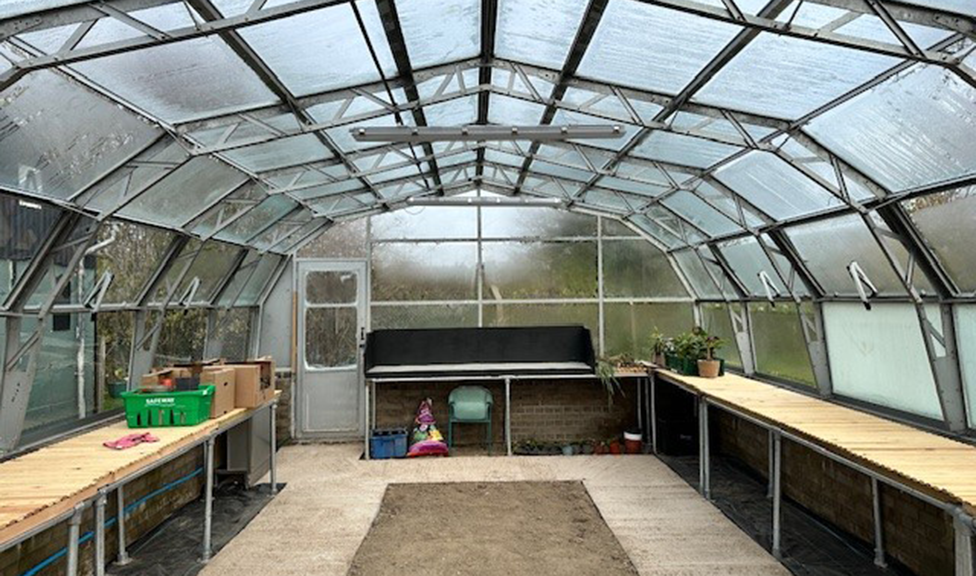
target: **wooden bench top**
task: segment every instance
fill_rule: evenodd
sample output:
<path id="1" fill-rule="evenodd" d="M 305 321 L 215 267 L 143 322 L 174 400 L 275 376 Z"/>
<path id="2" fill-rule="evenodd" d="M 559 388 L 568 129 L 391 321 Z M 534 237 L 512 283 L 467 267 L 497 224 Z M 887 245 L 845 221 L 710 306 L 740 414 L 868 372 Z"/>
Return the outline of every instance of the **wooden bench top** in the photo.
<path id="1" fill-rule="evenodd" d="M 719 406 L 725 405 L 764 422 L 829 449 L 886 477 L 891 478 L 941 501 L 961 506 L 970 514 L 976 513 L 976 447 L 903 424 L 748 378 L 732 374 L 713 379 L 685 376 L 666 370 L 656 369 L 657 376 L 692 389 Z"/>
<path id="2" fill-rule="evenodd" d="M 10 541 L 51 519 L 74 509 L 76 505 L 96 495 L 99 489 L 138 474 L 161 460 L 186 448 L 214 433 L 228 429 L 247 419 L 258 409 L 237 408 L 222 416 L 195 426 L 160 428 L 129 429 L 125 421 L 113 423 L 47 446 L 0 464 L 0 550 Z M 104 447 L 103 442 L 119 439 L 127 434 L 147 431 L 159 438 L 158 442 L 141 444 L 125 450 L 115 450 Z"/>

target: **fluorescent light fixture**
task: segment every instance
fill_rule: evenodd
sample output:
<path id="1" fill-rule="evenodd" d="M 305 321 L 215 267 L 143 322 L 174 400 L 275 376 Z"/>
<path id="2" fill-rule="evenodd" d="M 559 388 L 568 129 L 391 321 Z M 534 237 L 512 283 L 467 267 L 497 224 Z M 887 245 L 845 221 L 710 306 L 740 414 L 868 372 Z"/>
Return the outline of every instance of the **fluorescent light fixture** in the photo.
<path id="1" fill-rule="evenodd" d="M 406 203 L 410 206 L 473 206 L 488 207 L 492 206 L 511 207 L 540 206 L 545 207 L 560 208 L 565 206 L 565 201 L 558 198 L 514 197 L 456 197 L 416 197 L 407 199 Z"/>
<path id="2" fill-rule="evenodd" d="M 614 139 L 624 136 L 624 130 L 621 125 L 505 126 L 483 125 L 471 125 L 456 127 L 411 127 L 407 126 L 387 127 L 357 127 L 349 130 L 355 140 L 362 142 L 391 142 L 414 143 L 446 141 L 509 141 L 513 140 L 554 141 L 573 139 Z"/>

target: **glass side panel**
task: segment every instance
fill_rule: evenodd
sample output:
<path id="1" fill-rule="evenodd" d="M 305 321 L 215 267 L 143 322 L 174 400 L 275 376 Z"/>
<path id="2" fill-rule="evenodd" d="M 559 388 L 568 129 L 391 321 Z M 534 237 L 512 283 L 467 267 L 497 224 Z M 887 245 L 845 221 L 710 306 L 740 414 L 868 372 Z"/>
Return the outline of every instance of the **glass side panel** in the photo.
<path id="1" fill-rule="evenodd" d="M 597 247 L 595 242 L 528 242 L 524 243 L 508 242 L 497 242 L 485 243 L 482 248 L 484 288 L 484 298 L 492 300 L 551 298 L 597 298 Z"/>
<path id="2" fill-rule="evenodd" d="M 367 253 L 366 246 L 366 232 L 368 219 L 357 219 L 333 224 L 299 250 L 298 256 L 302 258 L 365 258 Z"/>
<path id="3" fill-rule="evenodd" d="M 673 255 L 679 267 L 682 271 L 686 279 L 699 298 L 719 299 L 723 297 L 722 292 L 720 291 L 697 255 L 694 250 L 688 250 L 675 251 Z"/>
<path id="4" fill-rule="evenodd" d="M 582 325 L 589 329 L 596 347 L 599 333 L 599 320 L 598 303 L 573 303 L 559 304 L 555 303 L 535 304 L 522 304 L 499 302 L 485 303 L 483 312 L 484 326 L 545 326 Z"/>
<path id="5" fill-rule="evenodd" d="M 828 294 L 853 296 L 857 294 L 856 285 L 846 267 L 855 260 L 882 295 L 905 295 L 905 289 L 886 259 L 884 254 L 860 217 L 851 215 L 786 229 L 787 234 L 813 275 Z"/>
<path id="6" fill-rule="evenodd" d="M 739 151 L 737 147 L 683 135 L 655 130 L 632 151 L 634 156 L 700 168 L 705 168 Z"/>
<path id="7" fill-rule="evenodd" d="M 717 178 L 758 208 L 776 219 L 784 219 L 816 212 L 832 207 L 841 205 L 841 201 L 770 152 L 753 151 L 718 169 L 715 174 Z"/>
<path id="8" fill-rule="evenodd" d="M 604 296 L 608 298 L 623 297 L 685 297 L 689 296 L 669 263 L 666 255 L 648 242 L 640 238 L 613 240 L 605 238 L 603 242 L 603 268 Z"/>
<path id="9" fill-rule="evenodd" d="M 119 212 L 120 216 L 151 222 L 178 226 L 245 181 L 246 175 L 224 164 L 206 157 L 197 157 L 174 171 L 144 192 Z"/>
<path id="10" fill-rule="evenodd" d="M 679 191 L 665 198 L 662 203 L 692 223 L 710 236 L 729 234 L 744 230 L 732 220 L 712 207 L 697 196 L 687 191 Z"/>
<path id="11" fill-rule="evenodd" d="M 922 235 L 926 244 L 935 254 L 939 261 L 961 291 L 967 293 L 976 293 L 976 254 L 973 250 L 973 243 L 976 238 L 974 227 L 976 220 L 976 185 L 903 201 L 902 205 Z"/>
<path id="12" fill-rule="evenodd" d="M 588 49 L 580 64 L 579 76 L 645 89 L 661 91 L 676 94 L 740 31 L 739 27 L 629 0 L 611 0 L 604 13 Z M 675 51 L 674 46 L 681 46 L 681 50 Z"/>
<path id="13" fill-rule="evenodd" d="M 478 230 L 478 214 L 476 208 L 460 207 L 445 207 L 427 206 L 389 212 L 371 217 L 371 229 L 372 239 L 432 239 L 437 238 L 476 239 Z"/>
<path id="14" fill-rule="evenodd" d="M 160 133 L 156 128 L 80 86 L 51 71 L 37 71 L 24 77 L 14 86 L 0 93 L 0 150 L 0 184 L 34 194 L 66 199 L 145 146 Z"/>
<path id="15" fill-rule="evenodd" d="M 409 329 L 432 328 L 470 327 L 478 327 L 478 307 L 474 304 L 438 304 L 436 305 L 387 305 L 371 307 L 371 329 Z"/>
<path id="16" fill-rule="evenodd" d="M 273 254 L 265 254 L 257 263 L 255 272 L 249 276 L 246 283 L 234 301 L 234 305 L 239 306 L 252 306 L 258 304 L 258 300 L 262 292 L 281 260 L 281 257 Z"/>
<path id="17" fill-rule="evenodd" d="M 859 303 L 824 303 L 823 316 L 833 389 L 836 394 L 935 419 L 942 420 L 942 414 L 916 311 L 912 304 L 875 304 L 869 312 Z"/>
<path id="18" fill-rule="evenodd" d="M 311 271 L 306 276 L 306 282 L 305 297 L 307 302 L 313 304 L 351 304 L 356 303 L 358 296 L 358 276 L 355 272 L 345 271 Z"/>
<path id="19" fill-rule="evenodd" d="M 604 238 L 609 237 L 638 237 L 638 234 L 633 230 L 620 221 L 612 218 L 602 218 L 602 234 Z"/>
<path id="20" fill-rule="evenodd" d="M 174 297 L 180 298 L 193 279 L 198 278 L 200 282 L 197 290 L 193 297 L 193 302 L 198 303 L 209 302 L 219 287 L 220 283 L 230 272 L 235 259 L 239 253 L 240 248 L 222 242 L 210 241 L 203 246 L 201 253 L 197 256 L 183 280 L 179 290 Z"/>
<path id="21" fill-rule="evenodd" d="M 154 360 L 154 365 L 167 366 L 177 363 L 185 363 L 202 360 L 204 352 L 208 311 L 204 309 L 192 309 L 167 312 L 161 330 Z"/>
<path id="22" fill-rule="evenodd" d="M 413 68 L 417 69 L 476 56 L 480 49 L 480 21 L 481 9 L 479 0 L 442 0 L 438 2 L 430 2 L 426 0 L 403 0 L 397 3 L 397 10 L 404 38 Z"/>
<path id="23" fill-rule="evenodd" d="M 718 303 L 702 303 L 700 307 L 702 322 L 702 326 L 709 334 L 717 336 L 725 342 L 724 347 L 718 351 L 716 355 L 724 359 L 727 366 L 742 368 L 741 355 L 736 341 L 734 329 L 729 309 L 730 304 Z"/>
<path id="24" fill-rule="evenodd" d="M 21 272 L 27 268 L 41 246 L 47 238 L 61 214 L 60 210 L 44 205 L 0 193 L 0 261 L 5 265 L 0 265 L 0 304 L 9 294 L 13 287 L 20 279 Z"/>
<path id="25" fill-rule="evenodd" d="M 301 95 L 335 89 L 380 80 L 379 76 L 350 4 L 342 4 L 242 29 L 240 33 L 294 94 Z M 396 68 L 380 24 L 380 34 L 371 34 L 370 37 L 386 77 L 395 76 Z M 375 4 L 371 2 L 357 2 L 364 20 L 378 20 Z"/>
<path id="26" fill-rule="evenodd" d="M 803 335 L 798 311 L 794 304 L 781 303 L 774 306 L 768 303 L 749 303 L 749 309 L 755 349 L 757 371 L 762 374 L 810 386 L 816 386 L 811 364 Z"/>
<path id="27" fill-rule="evenodd" d="M 561 69 L 580 24 L 587 4 L 586 0 L 502 0 L 499 4 L 495 51 L 498 57 L 535 64 L 554 69 Z"/>
<path id="28" fill-rule="evenodd" d="M 250 352 L 251 316 L 251 311 L 244 308 L 233 308 L 233 309 L 217 311 L 213 337 L 209 344 L 208 356 L 217 356 L 225 359 L 229 362 L 242 362 L 254 356 Z"/>
<path id="29" fill-rule="evenodd" d="M 445 242 L 441 243 L 387 243 L 375 244 L 372 248 L 371 274 L 372 296 L 374 301 L 472 300 L 476 298 L 477 245 L 473 242 Z"/>
<path id="30" fill-rule="evenodd" d="M 297 207 L 297 203 L 283 194 L 269 197 L 240 217 L 229 226 L 217 234 L 216 238 L 225 241 L 247 242 L 252 237 L 273 223 L 279 220 Z"/>
<path id="31" fill-rule="evenodd" d="M 260 172 L 297 164 L 330 158 L 331 154 L 324 144 L 313 134 L 306 134 L 231 150 L 223 153 L 228 159 L 253 172 Z"/>
<path id="32" fill-rule="evenodd" d="M 752 237 L 745 237 L 717 244 L 719 249 L 733 271 L 752 296 L 766 297 L 767 293 L 760 277 L 761 272 L 765 274 L 772 286 L 773 294 L 785 297 L 789 295 L 775 268 L 768 258 L 757 240 Z"/>
<path id="33" fill-rule="evenodd" d="M 604 310 L 606 355 L 627 354 L 635 358 L 649 360 L 653 358 L 651 334 L 659 332 L 668 336 L 678 334 L 690 330 L 694 325 L 692 305 L 688 303 L 625 303 L 606 303 Z"/>
<path id="34" fill-rule="evenodd" d="M 200 117 L 227 113 L 246 108 L 274 103 L 276 98 L 257 77 L 217 35 L 167 44 L 132 52 L 117 54 L 75 64 L 73 68 L 158 118 L 171 123 L 184 122 Z"/>
<path id="35" fill-rule="evenodd" d="M 305 310 L 305 361 L 310 368 L 331 368 L 356 366 L 358 355 L 357 329 L 358 323 L 357 307 L 339 307 L 337 308 L 309 308 Z"/>
<path id="36" fill-rule="evenodd" d="M 973 172 L 976 161 L 976 147 L 972 146 L 971 128 L 976 122 L 976 89 L 964 83 L 953 73 L 935 66 L 916 65 L 867 92 L 813 120 L 806 128 L 818 141 L 888 188 L 896 191 L 924 185 Z"/>
<path id="37" fill-rule="evenodd" d="M 976 428 L 976 305 L 968 304 L 954 306 L 955 320 L 955 327 L 957 338 L 957 346 L 963 381 L 967 410 L 968 423 L 970 428 Z"/>
<path id="38" fill-rule="evenodd" d="M 762 33 L 727 65 L 720 70 L 693 99 L 704 103 L 786 119 L 798 118 L 876 76 L 885 70 L 899 63 L 900 59 L 806 40 L 767 33 Z"/>
<path id="39" fill-rule="evenodd" d="M 112 240 L 110 244 L 96 253 L 96 271 L 99 279 L 104 272 L 112 272 L 113 278 L 103 300 L 103 304 L 114 303 L 134 303 L 146 283 L 161 264 L 166 251 L 175 235 L 171 232 L 112 220 L 103 225 L 99 231 L 99 243 Z"/>
<path id="40" fill-rule="evenodd" d="M 481 210 L 483 237 L 490 238 L 535 237 L 542 238 L 575 237 L 595 237 L 597 233 L 597 218 L 592 216 L 577 214 L 566 211 L 543 207 L 488 207 Z"/>

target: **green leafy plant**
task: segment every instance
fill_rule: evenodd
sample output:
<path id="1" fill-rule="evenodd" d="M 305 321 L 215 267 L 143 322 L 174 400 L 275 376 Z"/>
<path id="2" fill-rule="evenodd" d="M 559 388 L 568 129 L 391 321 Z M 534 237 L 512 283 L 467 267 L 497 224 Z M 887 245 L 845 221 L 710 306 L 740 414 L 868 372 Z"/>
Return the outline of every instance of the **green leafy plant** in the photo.
<path id="1" fill-rule="evenodd" d="M 722 348 L 726 343 L 724 340 L 717 336 L 711 335 L 706 335 L 703 340 L 703 344 L 705 351 L 705 355 L 704 359 L 709 360 L 713 360 L 714 352 Z"/>
<path id="2" fill-rule="evenodd" d="M 612 406 L 614 395 L 618 392 L 623 396 L 623 390 L 620 382 L 616 377 L 616 365 L 608 358 L 601 357 L 597 360 L 596 371 L 596 375 L 607 393 L 608 407 Z"/>

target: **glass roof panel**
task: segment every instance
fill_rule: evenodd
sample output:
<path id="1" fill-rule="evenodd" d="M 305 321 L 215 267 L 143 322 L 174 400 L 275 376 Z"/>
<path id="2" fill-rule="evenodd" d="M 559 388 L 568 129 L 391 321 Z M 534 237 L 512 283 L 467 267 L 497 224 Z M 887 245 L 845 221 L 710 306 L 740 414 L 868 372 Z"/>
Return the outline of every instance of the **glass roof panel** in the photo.
<path id="1" fill-rule="evenodd" d="M 610 176 L 604 176 L 598 181 L 598 185 L 602 187 L 625 191 L 644 196 L 658 196 L 669 188 L 665 186 L 658 186 L 646 183 Z"/>
<path id="2" fill-rule="evenodd" d="M 174 3 L 126 13 L 131 17 L 159 30 L 164 31 L 193 26 L 195 23 L 186 5 L 182 3 Z M 76 48 L 84 48 L 120 40 L 145 36 L 145 32 L 139 30 L 114 18 L 108 17 L 99 19 L 93 27 L 84 36 L 78 44 Z"/>
<path id="3" fill-rule="evenodd" d="M 915 4 L 921 6 L 925 6 L 969 15 L 976 16 L 976 5 L 972 4 L 971 0 L 907 0 L 907 3 Z"/>
<path id="4" fill-rule="evenodd" d="M 867 92 L 813 120 L 806 128 L 818 141 L 888 188 L 897 191 L 927 184 L 976 171 L 976 146 L 972 145 L 972 136 L 976 121 L 976 89 L 962 82 L 955 74 L 935 66 L 916 65 Z"/>
<path id="5" fill-rule="evenodd" d="M 58 74 L 48 71 L 39 71 L 28 75 L 14 86 L 0 93 L 0 183 L 11 188 L 51 197 L 66 199 L 147 144 L 160 134 L 159 130 Z"/>
<path id="6" fill-rule="evenodd" d="M 711 236 L 727 234 L 743 231 L 741 227 L 705 202 L 690 192 L 682 190 L 675 193 L 662 200 L 663 204 L 694 224 Z"/>
<path id="7" fill-rule="evenodd" d="M 631 152 L 634 156 L 694 167 L 705 168 L 739 151 L 740 148 L 703 139 L 655 130 Z"/>
<path id="8" fill-rule="evenodd" d="M 253 172 L 260 172 L 277 168 L 330 158 L 332 155 L 326 146 L 313 134 L 306 134 L 231 150 L 223 153 L 228 159 Z"/>
<path id="9" fill-rule="evenodd" d="M 612 125 L 619 126 L 623 129 L 623 134 L 620 138 L 600 139 L 572 139 L 568 141 L 611 150 L 619 151 L 641 130 L 636 126 L 620 122 L 616 122 Z M 602 125 L 606 126 L 609 122 L 603 119 L 576 112 L 560 109 L 555 114 L 552 121 L 552 125 Z"/>
<path id="10" fill-rule="evenodd" d="M 738 26 L 702 18 L 631 0 L 611 0 L 604 13 L 588 49 L 581 62 L 578 72 L 580 76 L 632 87 L 676 94 L 741 30 Z"/>
<path id="11" fill-rule="evenodd" d="M 480 21 L 481 11 L 480 0 L 441 0 L 434 2 L 427 0 L 401 0 L 396 6 L 404 38 L 413 68 L 417 69 L 477 56 L 480 51 Z"/>
<path id="12" fill-rule="evenodd" d="M 318 10 L 241 29 L 240 33 L 285 84 L 293 94 L 302 95 L 381 80 L 350 5 L 345 3 Z M 374 21 L 370 38 L 384 72 L 388 77 L 397 73 L 374 3 L 361 1 L 356 4 L 365 20 Z"/>
<path id="13" fill-rule="evenodd" d="M 245 181 L 247 176 L 225 164 L 206 157 L 198 157 L 191 160 L 149 188 L 118 213 L 121 216 L 149 222 L 163 223 L 172 226 L 180 225 Z"/>
<path id="14" fill-rule="evenodd" d="M 969 294 L 976 293 L 976 252 L 972 247 L 976 238 L 976 185 L 903 201 L 902 205 L 922 235 L 926 244 L 935 254 L 937 258 L 961 292 Z"/>
<path id="15" fill-rule="evenodd" d="M 682 271 L 685 278 L 694 290 L 699 298 L 706 298 L 719 299 L 723 297 L 722 293 L 717 287 L 694 250 L 689 249 L 674 252 L 673 255 L 678 266 Z"/>
<path id="16" fill-rule="evenodd" d="M 489 123 L 503 125 L 538 125 L 545 110 L 545 105 L 501 95 L 492 94 L 489 101 L 488 118 Z"/>
<path id="17" fill-rule="evenodd" d="M 788 293 L 775 268 L 768 258 L 757 240 L 752 237 L 745 237 L 718 244 L 718 248 L 735 274 L 752 296 L 766 297 L 767 294 L 760 276 L 761 272 L 765 274 L 772 286 L 773 295 L 788 296 Z"/>
<path id="18" fill-rule="evenodd" d="M 580 24 L 587 4 L 586 0 L 501 0 L 498 9 L 498 18 L 495 51 L 498 57 L 520 61 L 556 69 L 561 69 Z"/>
<path id="19" fill-rule="evenodd" d="M 252 236 L 281 218 L 297 207 L 297 203 L 293 200 L 284 195 L 275 195 L 267 198 L 238 219 L 232 224 L 217 234 L 216 238 L 220 240 L 241 242 L 245 242 Z"/>
<path id="20" fill-rule="evenodd" d="M 183 122 L 206 116 L 213 116 L 253 107 L 275 103 L 276 97 L 218 36 L 206 37 L 161 45 L 132 52 L 117 54 L 75 64 L 73 68 L 152 115 L 170 123 Z"/>
<path id="21" fill-rule="evenodd" d="M 715 174 L 717 179 L 728 186 L 762 211 L 777 219 L 786 219 L 823 210 L 841 204 L 840 200 L 771 153 L 760 151 L 753 151 L 721 168 Z"/>
<path id="22" fill-rule="evenodd" d="M 692 100 L 714 105 L 788 119 L 798 118 L 876 76 L 885 70 L 899 63 L 899 59 L 806 40 L 766 33 L 758 36 L 735 58 L 718 72 Z"/>
<path id="23" fill-rule="evenodd" d="M 477 94 L 423 107 L 424 115 L 428 126 L 459 126 L 476 123 L 477 119 L 477 113 L 478 99 Z"/>

